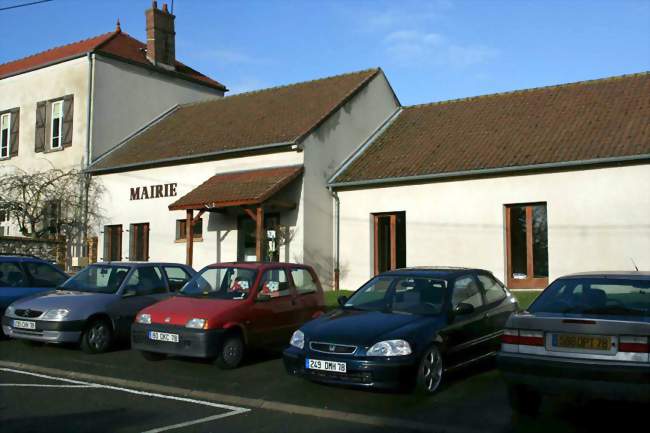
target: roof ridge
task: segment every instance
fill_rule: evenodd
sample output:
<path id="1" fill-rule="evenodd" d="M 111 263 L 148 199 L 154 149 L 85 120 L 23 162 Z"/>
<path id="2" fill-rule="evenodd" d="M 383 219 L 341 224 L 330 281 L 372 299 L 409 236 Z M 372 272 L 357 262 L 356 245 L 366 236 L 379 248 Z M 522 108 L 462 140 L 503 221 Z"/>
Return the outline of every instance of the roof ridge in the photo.
<path id="1" fill-rule="evenodd" d="M 93 47 L 93 49 L 97 49 L 96 48 L 112 38 L 117 32 L 111 31 L 98 35 L 65 44 L 57 46 L 41 51 L 35 53 L 30 55 L 5 62 L 0 64 L 0 68 L 1 67 L 17 62 L 26 60 L 34 57 L 39 56 L 52 51 L 57 50 L 74 45 L 84 43 L 94 39 L 103 38 L 98 44 Z"/>
<path id="2" fill-rule="evenodd" d="M 470 101 L 487 98 L 517 94 L 521 94 L 550 89 L 570 87 L 591 84 L 597 82 L 611 81 L 633 77 L 650 76 L 650 71 L 643 71 L 641 72 L 619 75 L 580 81 L 528 88 L 487 94 L 432 102 L 411 105 L 403 107 L 405 109 L 414 109 L 432 106 L 454 103 Z"/>
<path id="3" fill-rule="evenodd" d="M 209 99 L 187 103 L 179 105 L 181 108 L 191 106 L 207 103 L 217 103 L 215 102 L 230 100 L 234 98 L 256 94 L 302 85 L 351 75 L 374 71 L 376 73 L 380 71 L 379 66 L 374 68 L 368 68 L 363 70 L 355 71 L 309 80 L 292 83 L 270 87 L 229 95 L 216 99 Z"/>

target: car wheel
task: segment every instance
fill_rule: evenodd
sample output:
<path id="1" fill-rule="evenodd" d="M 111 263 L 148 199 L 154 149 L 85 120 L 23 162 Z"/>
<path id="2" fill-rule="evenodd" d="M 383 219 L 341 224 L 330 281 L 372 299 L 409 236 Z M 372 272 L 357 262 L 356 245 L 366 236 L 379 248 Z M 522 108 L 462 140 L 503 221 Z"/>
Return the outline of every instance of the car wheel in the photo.
<path id="1" fill-rule="evenodd" d="M 427 349 L 420 362 L 418 369 L 416 381 L 416 390 L 420 393 L 428 395 L 435 393 L 439 388 L 443 378 L 443 359 L 439 349 L 434 345 Z"/>
<path id="2" fill-rule="evenodd" d="M 146 351 L 142 351 L 141 354 L 145 360 L 150 361 L 160 361 L 166 358 L 168 356 L 165 354 L 159 353 Z"/>
<path id="3" fill-rule="evenodd" d="M 534 390 L 521 386 L 508 386 L 508 397 L 511 408 L 516 412 L 524 415 L 533 416 L 538 414 L 542 402 L 542 398 L 541 394 Z"/>
<path id="4" fill-rule="evenodd" d="M 233 369 L 239 366 L 243 360 L 244 352 L 244 343 L 241 336 L 235 334 L 226 337 L 223 342 L 220 349 L 219 354 L 216 359 L 215 362 L 218 367 L 222 369 Z"/>
<path id="5" fill-rule="evenodd" d="M 113 337 L 111 326 L 105 319 L 96 319 L 89 323 L 81 338 L 81 349 L 87 353 L 93 354 L 106 352 L 110 348 Z"/>

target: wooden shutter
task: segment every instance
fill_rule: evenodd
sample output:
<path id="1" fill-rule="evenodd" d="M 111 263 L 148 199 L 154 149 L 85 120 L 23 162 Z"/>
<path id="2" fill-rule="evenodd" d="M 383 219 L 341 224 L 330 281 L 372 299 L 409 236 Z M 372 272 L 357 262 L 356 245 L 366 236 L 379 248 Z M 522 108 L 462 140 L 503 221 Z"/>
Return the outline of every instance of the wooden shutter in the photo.
<path id="1" fill-rule="evenodd" d="M 41 101 L 37 103 L 36 113 L 35 136 L 35 152 L 45 152 L 46 134 L 46 117 L 47 101 Z"/>
<path id="2" fill-rule="evenodd" d="M 62 144 L 64 148 L 72 146 L 73 126 L 74 102 L 74 95 L 68 95 L 63 97 L 63 114 L 62 137 Z"/>
<path id="3" fill-rule="evenodd" d="M 19 143 L 19 122 L 20 110 L 17 108 L 12 110 L 11 111 L 10 139 L 10 156 L 14 157 L 18 155 Z"/>

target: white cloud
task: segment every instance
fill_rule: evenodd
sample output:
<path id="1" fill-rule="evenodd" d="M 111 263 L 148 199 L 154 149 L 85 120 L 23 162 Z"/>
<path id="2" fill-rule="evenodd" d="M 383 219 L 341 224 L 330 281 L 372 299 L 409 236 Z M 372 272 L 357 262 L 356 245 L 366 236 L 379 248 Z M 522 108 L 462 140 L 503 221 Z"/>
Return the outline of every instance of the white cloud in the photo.
<path id="1" fill-rule="evenodd" d="M 237 81 L 228 85 L 229 90 L 227 95 L 231 95 L 248 92 L 261 89 L 268 87 L 267 83 L 256 77 L 251 76 L 247 77 L 244 77 Z"/>

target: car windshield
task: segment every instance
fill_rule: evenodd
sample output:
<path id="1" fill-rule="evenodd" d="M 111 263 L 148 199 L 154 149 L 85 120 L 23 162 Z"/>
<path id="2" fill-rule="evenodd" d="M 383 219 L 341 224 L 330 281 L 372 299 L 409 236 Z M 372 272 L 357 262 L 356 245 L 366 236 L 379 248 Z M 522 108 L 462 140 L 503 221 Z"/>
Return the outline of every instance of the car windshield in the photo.
<path id="1" fill-rule="evenodd" d="M 94 265 L 85 268 L 69 279 L 61 286 L 61 289 L 87 292 L 104 293 L 111 294 L 117 292 L 129 271 L 129 267 L 104 265 Z"/>
<path id="2" fill-rule="evenodd" d="M 530 307 L 529 311 L 535 313 L 545 313 L 609 315 L 650 316 L 650 281 L 632 278 L 628 279 L 593 277 L 559 279 L 552 283 Z"/>
<path id="3" fill-rule="evenodd" d="M 444 281 L 426 277 L 398 276 L 378 276 L 367 283 L 362 287 L 345 303 L 344 308 L 372 311 L 427 315 L 436 315 L 441 313 L 443 305 L 446 285 Z"/>
<path id="4" fill-rule="evenodd" d="M 247 298 L 253 286 L 257 272 L 253 269 L 236 267 L 220 267 L 218 268 L 207 268 L 202 271 L 191 280 L 178 292 L 181 296 L 202 297 L 206 297 L 219 299 L 240 300 Z"/>

